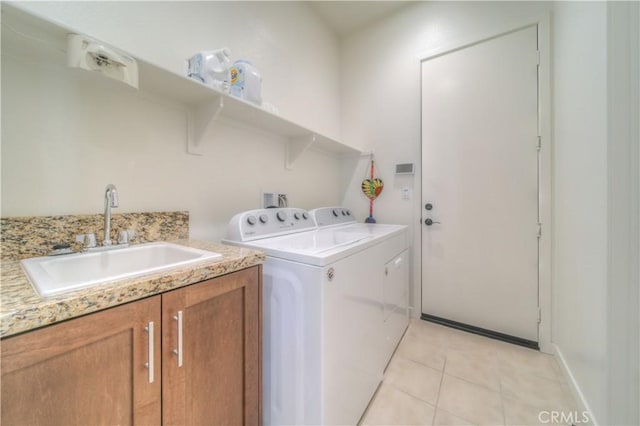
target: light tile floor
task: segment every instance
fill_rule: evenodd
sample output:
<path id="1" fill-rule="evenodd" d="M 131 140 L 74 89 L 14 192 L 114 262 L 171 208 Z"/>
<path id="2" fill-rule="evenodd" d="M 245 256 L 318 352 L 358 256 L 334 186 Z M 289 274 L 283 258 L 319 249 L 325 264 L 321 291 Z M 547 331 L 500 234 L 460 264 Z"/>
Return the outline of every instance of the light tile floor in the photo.
<path id="1" fill-rule="evenodd" d="M 361 425 L 544 425 L 539 418 L 540 411 L 576 412 L 576 404 L 553 356 L 536 351 L 419 320 L 413 320 L 386 370 L 384 379 L 362 420 Z M 543 414 L 542 420 L 549 419 Z"/>

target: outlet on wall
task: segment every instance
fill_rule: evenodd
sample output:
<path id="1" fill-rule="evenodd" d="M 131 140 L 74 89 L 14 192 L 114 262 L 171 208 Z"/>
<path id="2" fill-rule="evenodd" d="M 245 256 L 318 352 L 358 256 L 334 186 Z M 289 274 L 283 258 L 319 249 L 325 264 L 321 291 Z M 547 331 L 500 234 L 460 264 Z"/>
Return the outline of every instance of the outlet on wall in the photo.
<path id="1" fill-rule="evenodd" d="M 261 202 L 262 208 L 268 208 L 277 206 L 277 193 L 273 192 L 263 192 Z"/>
<path id="2" fill-rule="evenodd" d="M 272 192 L 262 192 L 262 208 L 283 207 L 288 207 L 288 198 L 286 193 Z"/>

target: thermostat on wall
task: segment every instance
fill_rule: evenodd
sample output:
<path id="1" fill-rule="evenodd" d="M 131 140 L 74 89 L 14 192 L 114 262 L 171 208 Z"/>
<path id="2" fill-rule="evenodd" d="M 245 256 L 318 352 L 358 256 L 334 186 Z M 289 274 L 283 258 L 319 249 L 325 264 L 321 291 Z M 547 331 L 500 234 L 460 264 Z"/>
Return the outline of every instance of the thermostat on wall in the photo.
<path id="1" fill-rule="evenodd" d="M 397 175 L 413 175 L 414 173 L 414 163 L 403 163 L 401 164 L 396 164 L 395 173 Z"/>

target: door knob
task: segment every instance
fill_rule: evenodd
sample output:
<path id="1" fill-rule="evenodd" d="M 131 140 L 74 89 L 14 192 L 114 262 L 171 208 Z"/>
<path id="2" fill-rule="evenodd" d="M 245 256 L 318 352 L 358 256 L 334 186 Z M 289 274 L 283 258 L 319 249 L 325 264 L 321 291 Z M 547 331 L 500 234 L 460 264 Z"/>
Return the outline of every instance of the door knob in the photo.
<path id="1" fill-rule="evenodd" d="M 434 224 L 440 224 L 440 222 L 435 221 L 431 220 L 433 219 L 427 218 L 424 222 L 426 226 L 430 226 Z"/>
<path id="2" fill-rule="evenodd" d="M 425 203 L 425 209 L 429 211 L 432 210 L 433 206 L 431 203 L 427 203 L 426 205 Z"/>

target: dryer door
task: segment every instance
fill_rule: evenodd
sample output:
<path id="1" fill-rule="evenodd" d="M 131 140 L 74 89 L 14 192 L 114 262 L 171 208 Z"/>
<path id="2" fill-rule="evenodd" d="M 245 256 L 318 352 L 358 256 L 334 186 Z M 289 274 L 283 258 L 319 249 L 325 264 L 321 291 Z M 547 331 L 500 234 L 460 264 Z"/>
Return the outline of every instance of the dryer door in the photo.
<path id="1" fill-rule="evenodd" d="M 409 265 L 409 250 L 407 249 L 385 264 L 385 277 L 383 283 L 384 319 L 385 343 L 385 352 L 387 362 L 391 357 L 409 323 L 408 310 Z"/>

